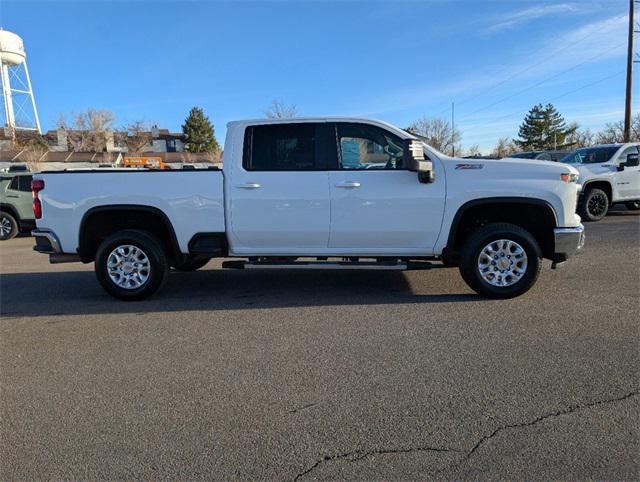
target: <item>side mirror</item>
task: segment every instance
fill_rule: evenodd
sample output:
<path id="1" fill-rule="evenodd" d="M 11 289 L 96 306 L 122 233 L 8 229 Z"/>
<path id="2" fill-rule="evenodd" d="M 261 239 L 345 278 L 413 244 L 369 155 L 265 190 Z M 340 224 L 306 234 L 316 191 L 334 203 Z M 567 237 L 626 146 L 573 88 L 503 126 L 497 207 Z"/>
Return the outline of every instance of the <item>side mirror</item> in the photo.
<path id="1" fill-rule="evenodd" d="M 639 165 L 639 157 L 638 153 L 632 153 L 627 155 L 627 159 L 625 163 L 624 163 L 626 167 L 634 167 Z"/>
<path id="2" fill-rule="evenodd" d="M 407 139 L 404 146 L 403 165 L 410 171 L 418 172 L 418 178 L 421 183 L 429 183 L 434 181 L 434 175 L 432 162 L 425 158 L 423 145 L 421 141 L 413 139 Z"/>

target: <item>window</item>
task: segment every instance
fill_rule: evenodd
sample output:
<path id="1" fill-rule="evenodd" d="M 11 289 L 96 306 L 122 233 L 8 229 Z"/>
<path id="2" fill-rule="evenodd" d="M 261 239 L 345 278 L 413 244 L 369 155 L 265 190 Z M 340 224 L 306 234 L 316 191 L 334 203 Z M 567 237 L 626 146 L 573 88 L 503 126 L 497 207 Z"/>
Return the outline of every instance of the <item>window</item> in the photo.
<path id="1" fill-rule="evenodd" d="M 619 148 L 619 146 L 614 146 L 612 147 L 596 147 L 584 148 L 574 151 L 563 158 L 560 162 L 572 164 L 591 164 L 608 162 Z"/>
<path id="2" fill-rule="evenodd" d="M 14 176 L 9 186 L 10 190 L 26 192 L 31 192 L 31 186 L 32 176 L 20 175 L 22 176 Z"/>
<path id="3" fill-rule="evenodd" d="M 540 153 L 537 157 L 536 159 L 539 160 L 544 160 L 551 161 L 551 155 L 548 153 Z"/>
<path id="4" fill-rule="evenodd" d="M 167 152 L 175 152 L 176 150 L 176 144 L 174 139 L 168 139 L 167 138 L 166 143 Z"/>
<path id="5" fill-rule="evenodd" d="M 294 124 L 280 124 L 253 126 L 246 129 L 245 135 L 243 167 L 249 171 L 312 171 L 326 168 L 326 159 L 322 160 L 323 156 L 319 153 L 320 145 L 325 143 L 317 142 L 318 125 L 311 123 L 298 123 Z"/>
<path id="6" fill-rule="evenodd" d="M 18 176 L 19 178 L 19 190 L 25 192 L 31 192 L 31 186 L 32 176 Z"/>
<path id="7" fill-rule="evenodd" d="M 369 170 L 402 169 L 404 142 L 398 137 L 383 129 L 374 126 L 359 124 L 337 124 L 337 133 L 339 141 L 341 169 L 350 170 Z"/>
<path id="8" fill-rule="evenodd" d="M 619 159 L 620 162 L 626 162 L 627 160 L 627 156 L 630 154 L 637 154 L 639 149 L 635 146 L 631 146 L 627 148 L 620 154 Z"/>

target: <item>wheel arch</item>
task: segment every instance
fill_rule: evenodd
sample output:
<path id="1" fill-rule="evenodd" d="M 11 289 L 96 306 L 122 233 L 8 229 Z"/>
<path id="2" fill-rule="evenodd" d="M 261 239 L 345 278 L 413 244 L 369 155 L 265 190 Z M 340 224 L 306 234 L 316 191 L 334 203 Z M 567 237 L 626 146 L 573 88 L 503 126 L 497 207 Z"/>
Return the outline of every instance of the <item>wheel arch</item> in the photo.
<path id="1" fill-rule="evenodd" d="M 588 192 L 588 190 L 596 188 L 601 189 L 606 193 L 609 199 L 610 205 L 613 201 L 613 186 L 610 180 L 604 179 L 595 179 L 587 181 L 583 184 L 582 189 L 580 194 L 582 196 Z"/>
<path id="2" fill-rule="evenodd" d="M 459 250 L 466 239 L 479 228 L 488 223 L 499 222 L 509 222 L 529 231 L 537 239 L 545 258 L 552 258 L 554 249 L 554 234 L 553 229 L 558 226 L 557 214 L 550 202 L 537 198 L 509 197 L 488 197 L 469 201 L 459 207 L 453 219 L 447 240 L 447 244 L 443 251 L 443 256 L 453 260 L 457 259 Z M 505 207 L 508 209 L 497 212 L 492 210 Z"/>
<path id="3" fill-rule="evenodd" d="M 124 204 L 100 206 L 91 208 L 84 213 L 79 226 L 78 253 L 82 261 L 86 263 L 94 260 L 97 249 L 102 239 L 118 231 L 126 229 L 135 229 L 145 231 L 156 236 L 163 245 L 169 257 L 175 259 L 181 256 L 180 248 L 175 231 L 171 222 L 165 213 L 158 208 L 146 205 Z M 106 222 L 106 224 L 100 224 L 99 221 Z"/>
<path id="4" fill-rule="evenodd" d="M 0 203 L 0 211 L 3 211 L 11 215 L 16 221 L 16 222 L 20 223 L 21 219 L 16 209 L 10 204 L 4 203 Z"/>

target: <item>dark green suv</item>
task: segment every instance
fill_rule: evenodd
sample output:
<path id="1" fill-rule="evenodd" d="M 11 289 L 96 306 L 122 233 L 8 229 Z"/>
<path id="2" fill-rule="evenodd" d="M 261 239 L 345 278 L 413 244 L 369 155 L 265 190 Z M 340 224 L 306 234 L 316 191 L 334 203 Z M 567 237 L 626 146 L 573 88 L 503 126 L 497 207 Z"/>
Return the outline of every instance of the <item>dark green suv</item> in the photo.
<path id="1" fill-rule="evenodd" d="M 7 240 L 13 238 L 21 231 L 27 231 L 35 228 L 35 220 L 33 210 L 33 199 L 31 189 L 31 183 L 32 177 L 30 173 L 24 172 L 10 173 L 0 173 L 0 240 Z"/>

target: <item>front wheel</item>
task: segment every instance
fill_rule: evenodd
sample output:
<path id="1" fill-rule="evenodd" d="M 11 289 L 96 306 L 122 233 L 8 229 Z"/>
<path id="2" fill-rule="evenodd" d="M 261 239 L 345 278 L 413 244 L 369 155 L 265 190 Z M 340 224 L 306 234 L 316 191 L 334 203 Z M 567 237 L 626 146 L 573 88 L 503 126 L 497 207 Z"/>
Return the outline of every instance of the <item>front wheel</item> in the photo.
<path id="1" fill-rule="evenodd" d="M 541 267 L 541 250 L 535 238 L 527 231 L 515 225 L 504 223 L 488 224 L 474 232 L 463 246 L 460 259 L 460 273 L 467 284 L 479 294 L 491 298 L 505 299 L 520 296 L 531 288 L 537 280 Z"/>
<path id="2" fill-rule="evenodd" d="M 640 210 L 640 201 L 633 201 L 625 203 L 626 208 L 629 210 L 635 211 Z"/>
<path id="3" fill-rule="evenodd" d="M 119 299 L 127 301 L 144 299 L 152 295 L 163 285 L 168 269 L 168 264 L 166 256 L 161 244 L 152 236 L 142 231 L 132 230 L 125 230 L 116 233 L 104 240 L 98 248 L 95 261 L 95 271 L 99 282 L 108 293 Z"/>
<path id="4" fill-rule="evenodd" d="M 585 193 L 581 201 L 579 208 L 579 214 L 583 220 L 595 222 L 595 221 L 599 221 L 605 217 L 608 211 L 610 205 L 610 201 L 607 193 L 600 189 L 596 188 L 592 188 Z"/>

